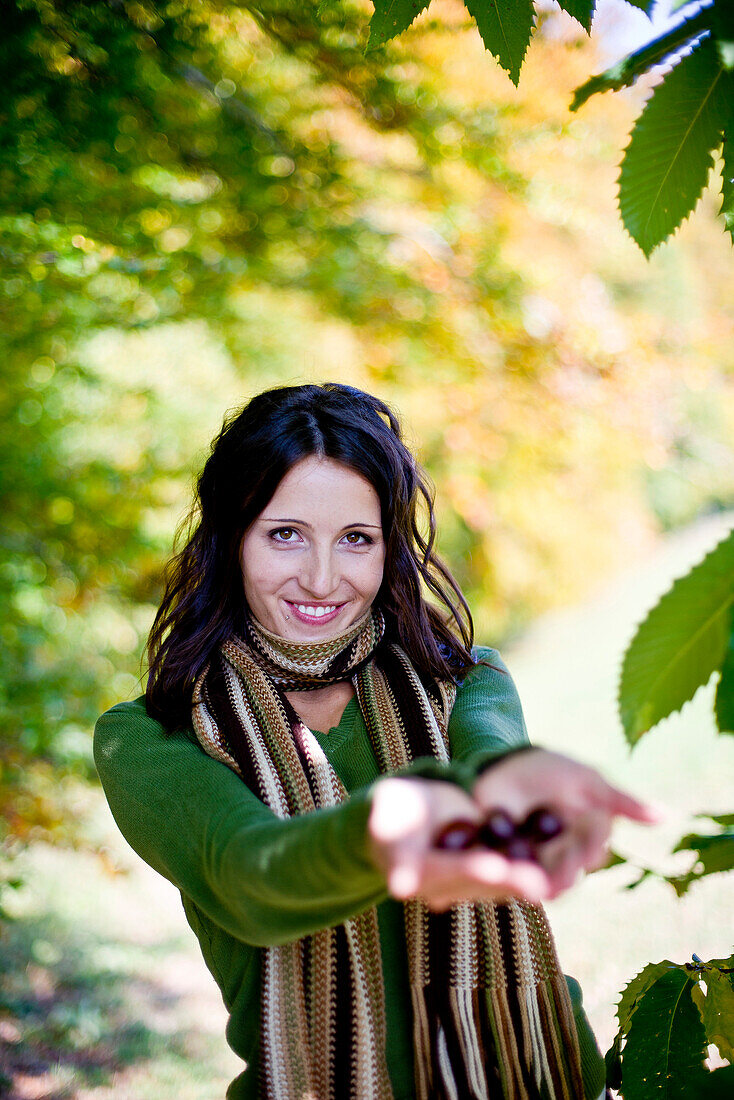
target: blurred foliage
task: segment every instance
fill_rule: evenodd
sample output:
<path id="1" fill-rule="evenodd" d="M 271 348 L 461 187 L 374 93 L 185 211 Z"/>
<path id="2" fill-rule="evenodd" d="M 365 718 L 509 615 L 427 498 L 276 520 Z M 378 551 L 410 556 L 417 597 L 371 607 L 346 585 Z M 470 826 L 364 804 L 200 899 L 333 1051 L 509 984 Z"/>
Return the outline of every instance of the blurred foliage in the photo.
<path id="1" fill-rule="evenodd" d="M 628 859 L 613 850 L 602 870 L 625 864 L 636 869 L 638 877 L 626 884 L 625 889 L 633 890 L 651 878 L 667 882 L 674 890 L 678 898 L 683 897 L 693 885 L 708 875 L 729 872 L 734 868 L 734 814 L 721 814 L 703 813 L 696 815 L 712 822 L 717 831 L 705 833 L 686 833 L 673 847 L 672 852 L 694 854 L 693 862 L 688 858 L 688 868 L 682 872 L 666 873 L 656 868 L 641 865 L 637 859 Z"/>
<path id="2" fill-rule="evenodd" d="M 63 776 L 89 773 L 89 725 L 104 706 L 140 691 L 138 658 L 160 591 L 161 567 L 198 466 L 225 410 L 267 385 L 335 377 L 378 392 L 401 410 L 437 487 L 443 547 L 476 613 L 479 639 L 499 642 L 544 607 L 568 601 L 649 543 L 658 524 L 675 525 L 733 499 L 732 301 L 726 291 L 727 257 L 711 211 L 646 266 L 618 228 L 611 204 L 611 158 L 635 107 L 623 99 L 593 101 L 580 119 L 567 116 L 568 93 L 597 62 L 560 17 L 545 19 L 518 94 L 487 61 L 460 4 L 439 4 L 440 24 L 366 55 L 365 3 L 294 5 L 283 0 L 235 4 L 221 0 L 117 1 L 104 4 L 19 0 L 5 6 L 0 56 L 0 338 L 2 346 L 0 597 L 6 610 L 0 630 L 0 827 L 18 836 L 71 834 L 62 810 Z"/>
<path id="3" fill-rule="evenodd" d="M 717 153 L 724 161 L 721 212 L 724 226 L 731 234 L 734 230 L 734 150 L 732 140 L 734 87 L 734 13 L 729 0 L 710 0 L 705 5 L 692 0 L 682 0 L 673 6 L 687 10 L 673 27 L 614 63 L 612 67 L 588 80 L 575 91 L 571 109 L 576 110 L 595 93 L 625 88 L 654 71 L 659 83 L 635 125 L 622 159 L 618 205 L 624 226 L 646 255 L 671 236 L 694 210 L 707 182 Z M 485 46 L 516 86 L 535 27 L 536 9 L 533 0 L 465 0 L 466 12 L 472 16 Z M 373 0 L 375 10 L 371 20 L 368 48 L 376 49 L 411 26 L 429 7 L 429 0 Z M 558 0 L 559 5 L 590 33 L 598 15 L 596 0 Z M 650 15 L 670 9 L 656 0 L 625 0 L 629 5 Z M 666 64 L 673 70 L 662 73 L 659 66 Z"/>

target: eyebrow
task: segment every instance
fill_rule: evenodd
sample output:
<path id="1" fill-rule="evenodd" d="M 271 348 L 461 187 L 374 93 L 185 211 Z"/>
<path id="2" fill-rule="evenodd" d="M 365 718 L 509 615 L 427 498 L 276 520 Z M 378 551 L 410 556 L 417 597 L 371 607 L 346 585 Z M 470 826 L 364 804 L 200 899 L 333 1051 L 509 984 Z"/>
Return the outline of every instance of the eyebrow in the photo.
<path id="1" fill-rule="evenodd" d="M 265 523 L 294 524 L 312 529 L 312 525 L 302 519 L 298 519 L 291 517 L 267 517 L 261 516 L 260 520 Z M 340 530 L 345 530 L 356 527 L 371 528 L 369 529 L 381 530 L 381 525 L 376 525 L 360 522 L 354 522 L 343 526 Z"/>

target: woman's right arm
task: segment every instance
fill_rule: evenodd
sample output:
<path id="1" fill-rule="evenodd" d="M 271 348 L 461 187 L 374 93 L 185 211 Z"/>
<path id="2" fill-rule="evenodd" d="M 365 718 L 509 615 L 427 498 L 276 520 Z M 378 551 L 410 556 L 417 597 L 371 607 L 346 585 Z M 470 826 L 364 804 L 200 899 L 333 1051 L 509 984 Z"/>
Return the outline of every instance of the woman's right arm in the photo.
<path id="1" fill-rule="evenodd" d="M 187 733 L 169 734 L 147 714 L 142 699 L 117 705 L 98 719 L 94 742 L 95 763 L 113 816 L 128 843 L 152 867 L 167 878 L 211 918 L 238 939 L 260 946 L 287 942 L 349 918 L 387 897 L 385 879 L 368 850 L 367 829 L 372 790 L 364 789 L 339 806 L 285 820 L 278 819 L 228 767 L 209 757 Z"/>

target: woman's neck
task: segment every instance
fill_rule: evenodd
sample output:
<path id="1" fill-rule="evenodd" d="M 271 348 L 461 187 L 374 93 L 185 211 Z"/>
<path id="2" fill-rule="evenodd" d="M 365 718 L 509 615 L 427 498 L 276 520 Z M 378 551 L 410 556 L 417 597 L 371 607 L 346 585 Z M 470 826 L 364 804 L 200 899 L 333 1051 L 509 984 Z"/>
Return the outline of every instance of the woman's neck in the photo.
<path id="1" fill-rule="evenodd" d="M 343 681 L 313 690 L 286 692 L 286 697 L 293 707 L 299 717 L 307 727 L 325 733 L 339 724 L 346 706 L 355 693 L 351 681 Z"/>

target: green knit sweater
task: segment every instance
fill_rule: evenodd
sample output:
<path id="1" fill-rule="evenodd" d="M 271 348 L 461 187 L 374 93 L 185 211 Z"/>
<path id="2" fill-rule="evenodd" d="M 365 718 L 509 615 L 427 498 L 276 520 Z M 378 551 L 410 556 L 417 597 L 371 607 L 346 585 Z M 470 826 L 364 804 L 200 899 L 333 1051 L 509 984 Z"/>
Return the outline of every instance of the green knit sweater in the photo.
<path id="1" fill-rule="evenodd" d="M 140 856 L 180 890 L 186 915 L 229 1012 L 226 1040 L 247 1066 L 227 1090 L 227 1100 L 253 1100 L 257 1094 L 258 1041 L 260 1022 L 260 948 L 301 938 L 319 929 L 342 922 L 369 906 L 377 905 L 383 962 L 387 1027 L 387 1062 L 396 1100 L 414 1100 L 410 1003 L 402 906 L 387 896 L 385 879 L 368 858 L 365 834 L 372 786 L 379 774 L 362 715 L 355 699 L 350 700 L 337 727 L 316 736 L 351 797 L 341 805 L 283 821 L 277 818 L 230 769 L 204 753 L 191 730 L 171 734 L 146 714 L 143 698 L 112 707 L 96 724 L 94 747 L 97 769 L 114 818 L 127 841 Z M 459 688 L 449 727 L 452 759 L 450 778 L 466 785 L 486 759 L 528 742 L 524 721 L 514 685 L 496 650 L 478 649 L 474 657 L 491 663 L 474 668 Z M 582 1008 L 579 984 L 568 978 L 579 1033 L 586 1097 L 595 1099 L 603 1088 L 604 1066 Z"/>

